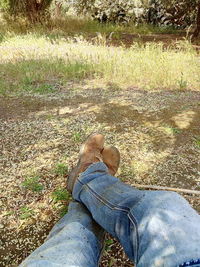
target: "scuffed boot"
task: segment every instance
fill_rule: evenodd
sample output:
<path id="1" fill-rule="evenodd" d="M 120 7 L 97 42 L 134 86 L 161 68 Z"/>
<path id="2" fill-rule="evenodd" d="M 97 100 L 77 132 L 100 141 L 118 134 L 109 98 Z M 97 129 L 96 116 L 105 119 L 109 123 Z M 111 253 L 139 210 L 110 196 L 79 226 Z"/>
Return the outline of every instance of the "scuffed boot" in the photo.
<path id="1" fill-rule="evenodd" d="M 74 185 L 80 173 L 84 172 L 88 167 L 90 165 L 96 162 L 103 162 L 103 160 L 101 152 L 103 151 L 104 145 L 104 136 L 100 134 L 96 133 L 90 135 L 82 146 L 80 150 L 79 159 L 77 165 L 71 172 L 68 177 L 67 184 L 67 188 L 69 192 L 72 192 L 73 190 Z"/>
<path id="2" fill-rule="evenodd" d="M 120 155 L 119 151 L 116 147 L 112 146 L 107 146 L 109 147 L 105 147 L 102 152 L 103 161 L 107 166 L 110 174 L 114 176 L 116 173 L 118 169 L 120 162 Z"/>

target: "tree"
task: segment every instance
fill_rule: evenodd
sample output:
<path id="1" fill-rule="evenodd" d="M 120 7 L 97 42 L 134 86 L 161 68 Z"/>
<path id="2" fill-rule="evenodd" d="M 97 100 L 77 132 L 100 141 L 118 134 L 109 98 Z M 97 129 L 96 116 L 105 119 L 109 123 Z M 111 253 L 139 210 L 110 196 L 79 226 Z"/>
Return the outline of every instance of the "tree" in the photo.
<path id="1" fill-rule="evenodd" d="M 126 0 L 128 1 L 120 0 L 76 0 L 75 5 L 75 7 L 78 13 L 89 14 L 96 20 L 100 22 L 106 22 L 123 23 L 127 23 L 131 21 L 137 21 L 137 18 L 141 17 L 142 14 L 145 10 L 144 6 L 144 2 L 148 2 L 148 0 Z"/>
<path id="2" fill-rule="evenodd" d="M 197 4 L 200 0 L 135 0 L 126 0 L 128 1 L 120 0 L 76 0 L 76 8 L 79 13 L 86 13 L 90 14 L 93 18 L 98 20 L 101 22 L 106 22 L 108 21 L 116 23 L 117 22 L 129 23 L 130 21 L 138 23 L 144 22 L 156 25 L 167 25 L 171 26 L 184 28 L 194 23 L 196 16 L 196 10 Z"/>
<path id="3" fill-rule="evenodd" d="M 12 15 L 16 16 L 20 15 L 21 16 L 25 16 L 29 21 L 33 23 L 38 22 L 43 22 L 41 21 L 48 17 L 48 10 L 51 4 L 52 0 L 9 0 L 9 10 Z"/>
<path id="4" fill-rule="evenodd" d="M 197 38 L 200 34 L 200 0 L 199 0 L 198 5 L 197 17 L 196 24 L 196 28 L 194 32 L 192 37 L 195 38 Z"/>

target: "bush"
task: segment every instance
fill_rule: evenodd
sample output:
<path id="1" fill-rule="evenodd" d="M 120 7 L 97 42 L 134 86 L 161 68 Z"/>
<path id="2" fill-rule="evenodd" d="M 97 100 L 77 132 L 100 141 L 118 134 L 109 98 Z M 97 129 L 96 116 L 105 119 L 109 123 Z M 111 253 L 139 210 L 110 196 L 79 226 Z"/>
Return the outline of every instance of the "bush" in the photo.
<path id="1" fill-rule="evenodd" d="M 136 0 L 138 1 L 130 0 L 126 1 L 120 0 L 101 0 L 103 1 L 95 0 L 77 0 L 75 7 L 78 12 L 78 13 L 89 14 L 95 19 L 101 22 L 114 22 L 127 23 L 131 21 L 135 21 L 141 17 L 145 11 L 144 4 L 143 0 Z"/>
<path id="2" fill-rule="evenodd" d="M 77 0 L 75 6 L 78 13 L 86 14 L 90 14 L 92 17 L 100 22 L 128 23 L 131 21 L 137 23 L 143 22 L 150 23 L 156 25 L 168 25 L 183 28 L 194 23 L 196 17 L 197 5 L 197 0 L 192 1 L 190 0 L 132 0 L 125 1 L 121 0 Z"/>
<path id="3" fill-rule="evenodd" d="M 3 11 L 8 11 L 10 15 L 16 17 L 18 16 L 27 18 L 31 23 L 39 22 L 43 22 L 45 20 L 49 17 L 49 13 L 48 11 L 51 4 L 52 0 L 39 0 L 41 1 L 33 0 L 3 0 L 3 1 L 0 6 L 5 10 Z"/>
<path id="4" fill-rule="evenodd" d="M 149 4 L 149 7 L 147 13 L 146 22 L 149 23 L 156 25 L 165 25 L 179 27 L 184 28 L 194 23 L 195 21 L 196 16 L 197 0 L 192 1 L 190 0 L 181 0 L 183 1 L 177 0 L 151 0 Z"/>

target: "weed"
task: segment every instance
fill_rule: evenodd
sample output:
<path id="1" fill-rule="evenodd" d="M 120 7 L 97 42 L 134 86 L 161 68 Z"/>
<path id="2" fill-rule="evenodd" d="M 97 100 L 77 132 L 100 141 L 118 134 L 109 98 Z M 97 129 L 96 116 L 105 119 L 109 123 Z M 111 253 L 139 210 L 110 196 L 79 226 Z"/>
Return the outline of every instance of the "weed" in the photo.
<path id="1" fill-rule="evenodd" d="M 67 205 L 63 205 L 60 210 L 59 213 L 60 217 L 63 217 L 68 211 L 68 206 Z"/>
<path id="2" fill-rule="evenodd" d="M 56 189 L 52 194 L 52 198 L 55 204 L 55 208 L 58 209 L 60 217 L 62 217 L 67 213 L 68 209 L 68 204 L 67 202 L 71 200 L 71 196 L 70 195 L 66 189 L 60 188 L 61 189 Z"/>
<path id="3" fill-rule="evenodd" d="M 180 134 L 181 132 L 182 131 L 178 128 L 169 126 L 165 126 L 165 131 L 169 134 Z"/>
<path id="4" fill-rule="evenodd" d="M 8 211 L 3 215 L 5 216 L 9 216 L 14 214 L 14 211 Z"/>
<path id="5" fill-rule="evenodd" d="M 111 239 L 107 239 L 105 242 L 105 249 L 106 251 L 110 251 L 111 249 L 111 245 L 115 242 Z"/>
<path id="6" fill-rule="evenodd" d="M 111 267 L 116 265 L 117 259 L 116 258 L 111 256 L 110 258 L 110 254 L 109 257 L 110 259 L 109 260 L 108 267 Z"/>
<path id="7" fill-rule="evenodd" d="M 195 143 L 196 147 L 200 148 L 200 137 L 196 137 L 198 138 L 195 138 Z"/>
<path id="8" fill-rule="evenodd" d="M 55 174 L 62 176 L 66 175 L 68 171 L 68 166 L 66 164 L 62 163 L 58 163 L 55 168 Z"/>
<path id="9" fill-rule="evenodd" d="M 66 189 L 56 189 L 52 194 L 52 198 L 54 201 L 54 202 L 58 203 L 56 202 L 68 201 L 70 199 L 70 195 Z"/>
<path id="10" fill-rule="evenodd" d="M 32 176 L 34 177 L 29 177 L 25 179 L 25 180 L 22 184 L 22 186 L 26 187 L 25 188 L 30 190 L 34 192 L 39 192 L 43 190 L 44 186 L 38 182 L 39 178 L 38 176 Z"/>
<path id="11" fill-rule="evenodd" d="M 72 135 L 72 137 L 73 141 L 77 143 L 81 142 L 81 133 L 79 132 L 74 132 Z"/>
<path id="12" fill-rule="evenodd" d="M 28 206 L 23 206 L 25 207 L 20 208 L 20 219 L 24 219 L 23 220 L 28 218 L 32 216 L 34 214 L 33 210 L 27 207 Z"/>
<path id="13" fill-rule="evenodd" d="M 181 130 L 177 128 L 173 128 L 173 126 L 171 129 L 174 134 L 180 134 L 181 132 Z"/>
<path id="14" fill-rule="evenodd" d="M 183 74 L 184 73 L 181 73 L 181 78 L 182 79 L 178 80 L 179 88 L 181 90 L 186 90 L 188 85 L 188 82 L 184 79 Z"/>

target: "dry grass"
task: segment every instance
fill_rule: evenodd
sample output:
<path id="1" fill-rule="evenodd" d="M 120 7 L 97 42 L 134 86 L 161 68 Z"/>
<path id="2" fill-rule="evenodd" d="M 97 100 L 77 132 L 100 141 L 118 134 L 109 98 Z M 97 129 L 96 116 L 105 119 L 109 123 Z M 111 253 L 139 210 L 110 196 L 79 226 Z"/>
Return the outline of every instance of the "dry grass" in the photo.
<path id="1" fill-rule="evenodd" d="M 27 35 L 11 37 L 2 42 L 0 46 L 0 92 L 3 93 L 25 91 L 23 90 L 42 93 L 47 92 L 56 92 L 58 85 L 71 81 L 79 81 L 83 79 L 95 79 L 97 84 L 101 80 L 104 84 L 111 83 L 119 87 L 137 87 L 145 89 L 160 89 L 199 90 L 200 86 L 200 74 L 199 76 L 200 62 L 199 57 L 197 53 L 187 41 L 177 43 L 176 48 L 164 48 L 162 44 L 151 43 L 143 45 L 133 44 L 131 48 L 106 46 L 104 38 L 99 38 L 95 39 L 95 45 L 84 40 L 81 36 L 71 39 L 61 39 L 53 41 L 47 37 L 39 37 L 32 34 Z"/>

